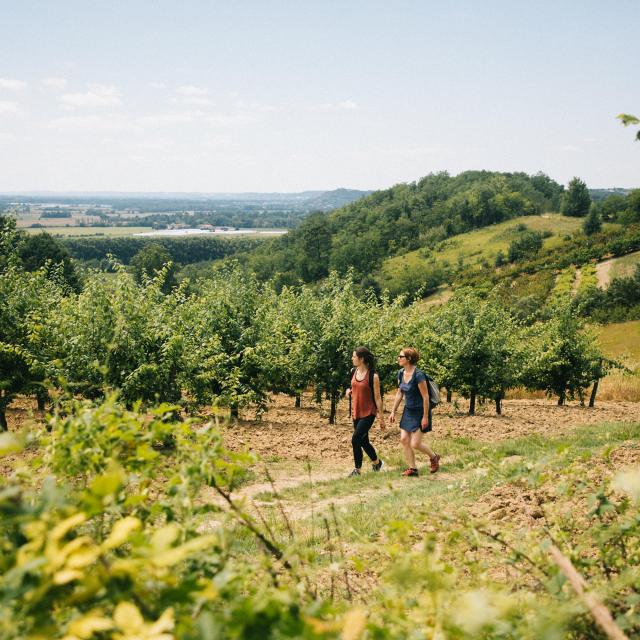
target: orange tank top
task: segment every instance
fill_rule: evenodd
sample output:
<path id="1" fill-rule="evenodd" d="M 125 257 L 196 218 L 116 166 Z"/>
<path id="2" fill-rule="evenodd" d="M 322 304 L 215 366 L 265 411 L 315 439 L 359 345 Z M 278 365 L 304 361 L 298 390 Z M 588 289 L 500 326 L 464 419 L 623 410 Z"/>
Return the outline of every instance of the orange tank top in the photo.
<path id="1" fill-rule="evenodd" d="M 369 383 L 369 376 L 373 374 L 369 370 L 362 381 L 357 380 L 356 376 L 357 370 L 353 375 L 351 380 L 352 400 L 352 416 L 354 420 L 377 414 L 377 409 Z"/>

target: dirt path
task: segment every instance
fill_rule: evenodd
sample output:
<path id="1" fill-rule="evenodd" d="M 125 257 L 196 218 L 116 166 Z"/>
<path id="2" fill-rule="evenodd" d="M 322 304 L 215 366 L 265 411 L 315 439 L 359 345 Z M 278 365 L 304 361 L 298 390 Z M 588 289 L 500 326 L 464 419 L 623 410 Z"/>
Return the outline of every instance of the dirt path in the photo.
<path id="1" fill-rule="evenodd" d="M 573 298 L 577 293 L 582 280 L 582 271 L 580 268 L 576 268 L 573 282 L 571 294 Z"/>
<path id="2" fill-rule="evenodd" d="M 596 274 L 598 282 L 598 286 L 603 289 L 607 287 L 610 281 L 610 272 L 616 258 L 612 258 L 596 264 Z"/>
<path id="3" fill-rule="evenodd" d="M 346 506 L 359 503 L 364 505 L 371 498 L 408 488 L 414 482 L 434 482 L 442 484 L 451 482 L 454 478 L 453 473 L 441 472 L 436 475 L 423 474 L 419 479 L 400 478 L 396 470 L 383 471 L 382 475 L 387 481 L 383 487 L 357 489 L 346 495 L 335 495 L 320 499 L 314 496 L 314 485 L 318 482 L 343 478 L 345 482 L 354 482 L 342 473 L 328 472 L 324 470 L 305 475 L 289 477 L 270 472 L 273 482 L 258 482 L 244 486 L 231 494 L 231 499 L 255 517 L 265 510 L 277 509 L 283 511 L 289 521 L 294 522 L 327 512 L 334 508 L 340 509 Z M 202 500 L 220 506 L 225 511 L 229 511 L 226 501 L 218 495 L 214 489 L 208 487 L 202 491 Z M 298 498 L 280 495 L 283 491 L 302 487 L 308 488 L 307 495 Z M 221 525 L 222 521 L 215 516 L 207 519 L 203 525 L 203 530 L 214 528 Z"/>

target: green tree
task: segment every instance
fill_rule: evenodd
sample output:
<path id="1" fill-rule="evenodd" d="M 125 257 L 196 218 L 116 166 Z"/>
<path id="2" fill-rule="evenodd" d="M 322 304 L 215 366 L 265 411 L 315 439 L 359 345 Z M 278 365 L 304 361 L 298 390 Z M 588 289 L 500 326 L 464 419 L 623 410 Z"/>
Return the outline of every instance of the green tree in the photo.
<path id="1" fill-rule="evenodd" d="M 296 242 L 298 267 L 302 280 L 306 282 L 315 281 L 327 275 L 331 245 L 331 233 L 326 214 L 317 213 L 308 217 L 300 227 Z"/>
<path id="2" fill-rule="evenodd" d="M 14 266 L 0 273 L 0 366 L 0 430 L 7 429 L 6 410 L 17 394 L 35 394 L 41 409 L 47 395 L 45 380 L 52 371 L 47 349 L 42 340 L 43 326 L 52 311 L 59 307 L 62 300 L 62 290 L 53 282 L 42 269 L 33 273 L 26 272 Z"/>
<path id="3" fill-rule="evenodd" d="M 180 400 L 181 392 L 177 379 L 181 361 L 182 342 L 173 329 L 172 322 L 182 301 L 180 289 L 168 296 L 161 291 L 166 275 L 161 271 L 156 278 L 139 285 L 121 265 L 114 275 L 108 277 L 100 273 L 91 273 L 87 278 L 82 293 L 65 296 L 55 308 L 51 309 L 43 324 L 42 339 L 52 357 L 58 363 L 58 374 L 63 377 L 71 390 L 89 397 L 100 397 L 108 387 L 120 390 L 125 401 L 132 403 L 139 399 L 148 402 L 159 399 L 170 402 Z"/>
<path id="4" fill-rule="evenodd" d="M 527 230 L 512 241 L 509 246 L 508 251 L 508 262 L 515 262 L 534 258 L 539 252 L 543 245 L 543 236 L 540 232 Z"/>
<path id="5" fill-rule="evenodd" d="M 563 195 L 561 205 L 561 213 L 566 216 L 577 217 L 583 217 L 587 215 L 590 209 L 591 203 L 591 198 L 585 182 L 575 176 L 569 183 L 566 191 Z"/>
<path id="6" fill-rule="evenodd" d="M 495 399 L 497 413 L 501 413 L 501 403 L 507 389 L 515 385 L 521 365 L 521 354 L 518 325 L 497 298 L 491 297 L 483 300 L 470 291 L 461 291 L 432 315 L 430 319 L 425 319 L 425 329 L 416 331 L 423 341 L 420 345 L 424 350 L 426 358 L 432 364 L 435 377 L 449 390 L 457 391 L 470 400 L 469 413 L 474 415 L 477 397 L 482 396 Z"/>
<path id="7" fill-rule="evenodd" d="M 584 234 L 588 236 L 592 235 L 601 231 L 602 227 L 602 221 L 595 206 L 592 205 L 589 214 L 585 219 L 582 226 Z"/>
<path id="8" fill-rule="evenodd" d="M 163 246 L 153 243 L 143 247 L 131 260 L 131 264 L 136 281 L 140 283 L 145 279 L 153 278 L 163 271 L 165 279 L 162 285 L 162 291 L 167 294 L 176 284 L 175 274 L 176 268 L 168 251 Z"/>
<path id="9" fill-rule="evenodd" d="M 624 211 L 618 214 L 618 221 L 626 225 L 640 222 L 640 189 L 634 189 L 628 194 L 626 198 Z"/>
<path id="10" fill-rule="evenodd" d="M 265 406 L 269 386 L 266 380 L 270 365 L 265 369 L 265 362 L 258 348 L 261 335 L 259 318 L 263 304 L 264 288 L 253 275 L 246 272 L 234 261 L 220 267 L 208 278 L 198 283 L 198 292 L 180 299 L 177 310 L 168 321 L 172 331 L 181 345 L 180 385 L 191 400 L 198 404 L 210 403 L 231 409 L 232 415 L 237 416 L 240 408 L 255 403 L 261 408 Z"/>
<path id="11" fill-rule="evenodd" d="M 531 327 L 525 342 L 527 349 L 526 365 L 523 370 L 522 381 L 526 388 L 544 390 L 548 395 L 558 395 L 558 405 L 563 405 L 567 398 L 573 398 L 577 395 L 582 399 L 587 388 L 597 377 L 601 377 L 599 363 L 603 357 L 597 345 L 597 338 L 593 332 L 585 329 L 570 301 L 558 303 L 549 322 Z"/>
<path id="12" fill-rule="evenodd" d="M 69 252 L 61 242 L 46 232 L 35 234 L 25 235 L 18 246 L 18 254 L 26 271 L 35 271 L 44 267 L 49 277 L 62 277 L 64 282 L 71 288 L 77 292 L 80 288 L 80 284 L 74 262 Z"/>
<path id="13" fill-rule="evenodd" d="M 0 274 L 10 266 L 17 266 L 21 263 L 17 249 L 22 234 L 16 229 L 16 220 L 12 216 L 0 215 Z"/>

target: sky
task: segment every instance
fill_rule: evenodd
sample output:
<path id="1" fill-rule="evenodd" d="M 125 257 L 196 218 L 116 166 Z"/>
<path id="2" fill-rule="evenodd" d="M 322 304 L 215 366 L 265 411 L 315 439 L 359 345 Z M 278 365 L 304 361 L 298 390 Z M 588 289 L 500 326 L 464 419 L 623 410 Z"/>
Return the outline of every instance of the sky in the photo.
<path id="1" fill-rule="evenodd" d="M 379 189 L 444 170 L 454 174 L 471 169 L 542 172 L 563 183 L 578 175 L 591 187 L 640 187 L 640 142 L 615 119 L 622 111 L 640 116 L 640 0 L 473 1 L 281 0 L 107 0 L 0 0 L 0 192 L 49 191 L 224 192 L 321 190 L 338 188 Z"/>

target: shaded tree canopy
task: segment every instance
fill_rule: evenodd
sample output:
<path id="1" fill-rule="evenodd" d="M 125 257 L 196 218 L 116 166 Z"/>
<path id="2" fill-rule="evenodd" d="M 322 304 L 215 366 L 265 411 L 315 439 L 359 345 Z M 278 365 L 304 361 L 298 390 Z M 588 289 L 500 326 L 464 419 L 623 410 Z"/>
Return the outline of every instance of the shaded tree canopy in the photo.
<path id="1" fill-rule="evenodd" d="M 575 176 L 569 183 L 567 191 L 563 194 L 561 206 L 561 213 L 566 216 L 579 217 L 583 217 L 588 214 L 591 204 L 591 197 L 584 181 Z"/>

